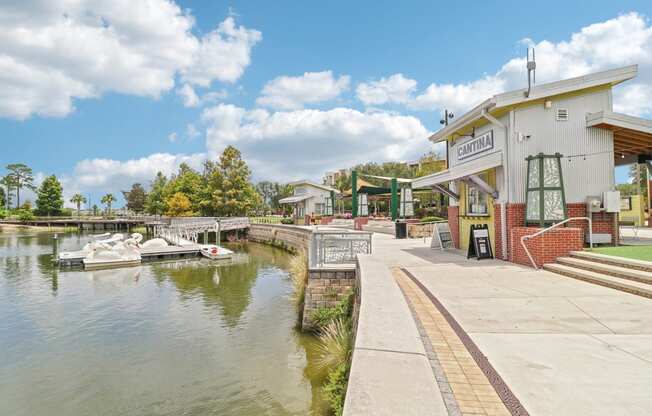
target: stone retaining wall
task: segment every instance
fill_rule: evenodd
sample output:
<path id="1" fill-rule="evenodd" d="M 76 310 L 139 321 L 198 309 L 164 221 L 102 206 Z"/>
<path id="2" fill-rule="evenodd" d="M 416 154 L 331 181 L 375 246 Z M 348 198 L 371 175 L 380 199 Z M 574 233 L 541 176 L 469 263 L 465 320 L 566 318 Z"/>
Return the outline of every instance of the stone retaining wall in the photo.
<path id="1" fill-rule="evenodd" d="M 310 329 L 312 325 L 312 316 L 314 311 L 322 307 L 331 307 L 336 305 L 355 288 L 355 266 L 344 266 L 336 268 L 332 267 L 316 269 L 309 269 L 309 274 L 305 289 L 305 297 L 302 318 L 302 329 Z M 311 229 L 292 225 L 264 224 L 252 224 L 249 230 L 248 240 L 271 245 L 282 248 L 294 253 L 304 250 L 309 258 L 309 253 L 312 231 Z"/>

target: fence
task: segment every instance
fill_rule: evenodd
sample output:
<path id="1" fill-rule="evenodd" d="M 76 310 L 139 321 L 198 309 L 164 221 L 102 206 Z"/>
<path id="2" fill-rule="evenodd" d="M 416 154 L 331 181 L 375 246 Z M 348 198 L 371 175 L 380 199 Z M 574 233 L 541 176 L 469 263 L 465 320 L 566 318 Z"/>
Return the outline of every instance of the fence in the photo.
<path id="1" fill-rule="evenodd" d="M 355 264 L 357 254 L 371 254 L 372 248 L 372 233 L 366 232 L 362 232 L 322 230 L 316 230 L 312 233 L 310 256 L 310 267 L 315 268 L 334 265 Z"/>

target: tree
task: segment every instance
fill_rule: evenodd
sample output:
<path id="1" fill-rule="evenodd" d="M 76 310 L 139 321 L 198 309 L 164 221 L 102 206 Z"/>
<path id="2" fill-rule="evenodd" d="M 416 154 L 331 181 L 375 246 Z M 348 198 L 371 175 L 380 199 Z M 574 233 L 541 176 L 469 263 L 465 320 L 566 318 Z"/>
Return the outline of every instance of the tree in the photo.
<path id="1" fill-rule="evenodd" d="M 146 195 L 145 210 L 146 212 L 152 215 L 162 215 L 167 209 L 165 198 L 165 190 L 167 179 L 159 170 L 156 177 L 152 182 L 150 192 Z"/>
<path id="2" fill-rule="evenodd" d="M 260 204 L 261 197 L 257 192 L 250 180 L 251 173 L 245 161 L 243 161 L 239 150 L 232 146 L 228 146 L 223 152 L 216 168 L 211 177 L 209 185 L 213 191 L 212 196 L 213 206 L 217 214 L 221 216 L 231 216 L 246 215 Z"/>
<path id="3" fill-rule="evenodd" d="M 95 203 L 92 207 L 92 211 L 94 216 L 97 216 L 99 212 L 99 209 L 97 205 Z"/>
<path id="4" fill-rule="evenodd" d="M 62 194 L 62 186 L 54 174 L 45 178 L 38 190 L 36 202 L 37 210 L 40 214 L 44 214 L 48 216 L 52 215 L 56 215 L 60 213 L 63 207 L 64 202 Z"/>
<path id="5" fill-rule="evenodd" d="M 191 205 L 191 201 L 185 194 L 181 192 L 177 192 L 167 199 L 167 215 L 172 216 L 188 216 L 192 215 Z"/>
<path id="6" fill-rule="evenodd" d="M 80 214 L 81 205 L 86 203 L 87 201 L 85 197 L 79 193 L 76 193 L 71 197 L 70 202 L 75 204 L 77 209 L 77 215 L 79 218 Z"/>
<path id="7" fill-rule="evenodd" d="M 36 189 L 33 183 L 34 179 L 32 169 L 24 164 L 10 164 L 5 167 L 9 172 L 5 177 L 8 186 L 12 188 L 16 191 L 16 207 L 20 207 L 20 191 L 23 187 L 35 191 Z"/>
<path id="8" fill-rule="evenodd" d="M 0 210 L 2 210 L 6 207 L 8 206 L 7 201 L 6 194 L 4 188 L 0 187 Z"/>
<path id="9" fill-rule="evenodd" d="M 111 206 L 114 201 L 115 203 L 115 198 L 111 193 L 104 195 L 101 200 L 101 203 L 106 205 L 107 207 L 107 215 L 111 216 Z"/>
<path id="10" fill-rule="evenodd" d="M 11 192 L 12 190 L 11 186 L 11 182 L 8 176 L 5 176 L 0 178 L 0 186 L 5 188 L 0 188 L 1 189 L 3 189 L 3 192 L 5 196 L 4 201 L 4 205 L 6 209 L 10 209 L 12 201 L 12 196 Z"/>
<path id="11" fill-rule="evenodd" d="M 167 200 L 171 196 L 179 192 L 183 193 L 191 202 L 193 211 L 199 211 L 200 205 L 200 200 L 199 195 L 203 185 L 202 177 L 198 172 L 193 169 L 186 163 L 182 163 L 179 167 L 177 174 L 173 175 L 166 184 L 164 193 Z"/>
<path id="12" fill-rule="evenodd" d="M 134 212 L 139 213 L 144 212 L 147 195 L 143 186 L 139 183 L 134 183 L 130 191 L 122 191 L 123 195 L 125 199 L 127 208 Z"/>

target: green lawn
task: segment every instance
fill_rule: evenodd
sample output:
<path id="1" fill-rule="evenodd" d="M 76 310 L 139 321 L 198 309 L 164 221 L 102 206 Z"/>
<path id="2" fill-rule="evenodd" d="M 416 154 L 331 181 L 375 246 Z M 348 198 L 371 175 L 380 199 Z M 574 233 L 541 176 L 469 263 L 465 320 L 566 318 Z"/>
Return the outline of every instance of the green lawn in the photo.
<path id="1" fill-rule="evenodd" d="M 606 247 L 594 248 L 592 251 L 601 254 L 640 260 L 652 261 L 652 246 L 619 246 L 617 247 Z"/>

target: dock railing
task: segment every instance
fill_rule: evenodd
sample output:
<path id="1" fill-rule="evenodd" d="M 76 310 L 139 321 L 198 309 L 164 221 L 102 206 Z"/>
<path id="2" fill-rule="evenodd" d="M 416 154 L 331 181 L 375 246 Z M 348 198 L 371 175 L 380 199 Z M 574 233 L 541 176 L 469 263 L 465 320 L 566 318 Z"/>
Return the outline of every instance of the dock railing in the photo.
<path id="1" fill-rule="evenodd" d="M 372 250 L 372 233 L 368 232 L 352 231 L 326 230 L 320 230 L 318 229 L 313 231 L 311 238 L 310 261 L 310 267 L 315 268 L 332 267 L 340 265 L 355 265 L 357 254 L 371 254 Z"/>

